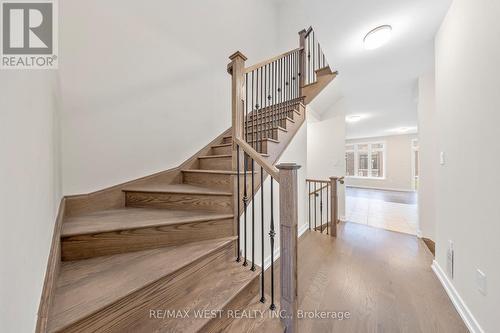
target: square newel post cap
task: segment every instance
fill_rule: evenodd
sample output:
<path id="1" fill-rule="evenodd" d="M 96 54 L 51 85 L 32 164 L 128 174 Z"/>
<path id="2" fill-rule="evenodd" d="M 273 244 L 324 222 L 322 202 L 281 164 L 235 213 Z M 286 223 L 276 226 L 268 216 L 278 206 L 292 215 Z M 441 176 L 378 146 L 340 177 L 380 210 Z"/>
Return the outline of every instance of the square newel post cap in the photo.
<path id="1" fill-rule="evenodd" d="M 236 52 L 229 56 L 230 61 L 231 60 L 234 60 L 238 58 L 242 59 L 244 61 L 248 60 L 246 59 L 248 58 L 239 51 L 236 51 Z"/>
<path id="2" fill-rule="evenodd" d="M 335 181 L 339 179 L 340 177 L 335 176 L 331 176 L 330 179 L 331 180 L 335 180 Z"/>
<path id="3" fill-rule="evenodd" d="M 301 168 L 301 166 L 295 163 L 282 163 L 278 165 L 275 166 L 280 170 L 296 170 L 300 168 Z"/>

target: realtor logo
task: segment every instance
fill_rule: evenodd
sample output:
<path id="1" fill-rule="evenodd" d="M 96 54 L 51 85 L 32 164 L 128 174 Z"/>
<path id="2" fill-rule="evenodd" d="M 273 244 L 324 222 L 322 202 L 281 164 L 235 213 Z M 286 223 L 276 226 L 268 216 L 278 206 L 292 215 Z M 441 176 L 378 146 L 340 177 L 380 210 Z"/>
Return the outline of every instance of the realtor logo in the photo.
<path id="1" fill-rule="evenodd" d="M 42 1 L 38 0 L 27 2 L 0 0 L 1 8 L 2 27 L 1 66 L 2 69 L 52 69 L 57 68 L 57 24 L 56 2 L 48 0 Z"/>

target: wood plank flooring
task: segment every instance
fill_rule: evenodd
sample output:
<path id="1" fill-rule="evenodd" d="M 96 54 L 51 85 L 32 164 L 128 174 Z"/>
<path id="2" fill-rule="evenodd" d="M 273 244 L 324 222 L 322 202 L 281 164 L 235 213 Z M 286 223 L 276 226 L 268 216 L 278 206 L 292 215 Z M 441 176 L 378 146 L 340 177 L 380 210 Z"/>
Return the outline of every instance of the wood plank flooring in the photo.
<path id="1" fill-rule="evenodd" d="M 316 232 L 308 231 L 299 239 L 299 263 L 298 267 L 299 291 L 299 309 L 310 311 L 350 311 L 350 319 L 341 320 L 325 319 L 299 319 L 299 331 L 303 333 L 312 332 L 316 333 L 329 332 L 355 333 L 366 332 L 395 332 L 428 333 L 432 332 L 459 333 L 468 331 L 431 268 L 433 256 L 422 241 L 413 236 L 353 223 L 341 223 L 337 239 Z M 270 284 L 269 269 L 266 273 L 266 284 Z M 279 300 L 279 286 L 276 287 L 276 299 Z M 276 273 L 279 277 L 279 265 Z M 280 283 L 276 278 L 275 283 Z"/>

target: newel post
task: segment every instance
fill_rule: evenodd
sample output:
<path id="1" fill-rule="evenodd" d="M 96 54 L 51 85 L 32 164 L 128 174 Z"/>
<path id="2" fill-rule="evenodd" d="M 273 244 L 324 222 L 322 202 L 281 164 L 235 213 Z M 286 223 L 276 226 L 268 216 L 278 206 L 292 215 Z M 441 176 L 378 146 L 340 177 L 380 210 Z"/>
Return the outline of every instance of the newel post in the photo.
<path id="1" fill-rule="evenodd" d="M 298 332 L 298 321 L 297 319 L 298 299 L 297 266 L 298 224 L 298 189 L 297 170 L 301 167 L 294 163 L 283 163 L 276 166 L 279 170 L 279 180 L 280 188 L 279 193 L 280 215 L 280 285 L 281 291 L 280 308 L 284 315 L 282 319 L 284 325 L 287 333 L 294 333 Z"/>
<path id="2" fill-rule="evenodd" d="M 302 97 L 303 95 L 302 90 L 305 84 L 305 63 L 306 59 L 305 50 L 305 43 L 306 45 L 305 37 L 306 33 L 307 33 L 305 29 L 304 29 L 299 32 L 299 47 L 301 47 L 302 48 L 299 54 L 300 54 L 299 59 L 299 75 L 300 73 L 299 82 L 299 96 Z"/>
<path id="3" fill-rule="evenodd" d="M 331 234 L 330 232 L 331 237 L 336 237 L 337 235 L 338 212 L 338 204 L 337 187 L 337 183 L 339 179 L 339 177 L 330 177 L 331 187 L 331 214 L 330 218 L 331 228 Z"/>
<path id="4" fill-rule="evenodd" d="M 239 165 L 242 161 L 241 154 L 241 150 L 237 148 L 234 138 L 243 138 L 243 97 L 245 61 L 247 59 L 241 52 L 237 51 L 228 58 L 232 61 L 228 64 L 227 69 L 228 73 L 232 75 L 231 92 L 232 127 L 231 132 L 233 140 L 232 149 L 232 170 L 239 173 L 238 163 Z M 234 195 L 233 210 L 234 219 L 233 228 L 233 234 L 238 236 L 238 244 L 236 250 L 237 261 L 240 261 L 240 238 L 239 236 L 240 228 L 239 224 L 240 208 L 239 182 L 237 178 L 239 175 L 233 176 L 232 186 Z"/>
<path id="5" fill-rule="evenodd" d="M 228 58 L 232 61 L 227 66 L 228 73 L 232 75 L 231 93 L 232 97 L 231 101 L 232 117 L 232 134 L 233 138 L 237 137 L 242 139 L 243 133 L 243 95 L 244 79 L 245 61 L 248 59 L 239 51 L 237 51 Z M 235 149 L 235 145 L 233 142 L 233 150 Z"/>

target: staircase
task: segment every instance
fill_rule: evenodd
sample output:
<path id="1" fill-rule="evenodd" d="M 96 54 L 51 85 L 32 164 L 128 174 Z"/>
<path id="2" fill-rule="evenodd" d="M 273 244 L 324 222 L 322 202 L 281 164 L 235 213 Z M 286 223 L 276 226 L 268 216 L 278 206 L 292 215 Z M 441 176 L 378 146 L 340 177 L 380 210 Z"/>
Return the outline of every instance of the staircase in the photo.
<path id="1" fill-rule="evenodd" d="M 274 165 L 305 120 L 304 96 L 296 97 L 248 112 L 243 117 L 245 141 L 241 143 L 234 135 L 235 124 L 177 168 L 85 195 L 69 196 L 63 199 L 54 237 L 37 327 L 37 332 L 223 332 L 284 332 L 284 327 L 278 318 L 263 318 L 259 321 L 236 320 L 227 315 L 228 311 L 274 307 L 274 296 L 263 291 L 263 269 L 255 264 L 255 258 L 248 258 L 253 270 L 241 263 L 242 236 L 239 217 L 245 215 L 266 176 L 278 180 Z M 257 164 L 254 170 L 243 167 L 239 158 L 244 150 L 246 160 L 250 155 Z M 246 180 L 251 178 L 253 187 Z"/>

